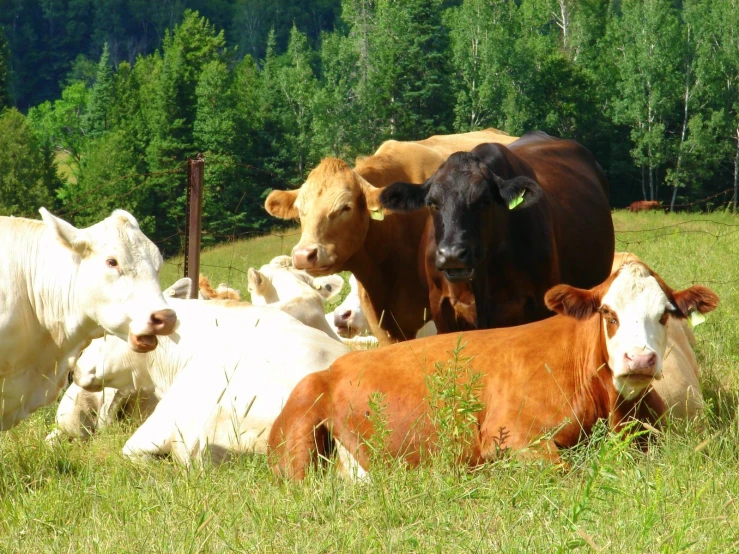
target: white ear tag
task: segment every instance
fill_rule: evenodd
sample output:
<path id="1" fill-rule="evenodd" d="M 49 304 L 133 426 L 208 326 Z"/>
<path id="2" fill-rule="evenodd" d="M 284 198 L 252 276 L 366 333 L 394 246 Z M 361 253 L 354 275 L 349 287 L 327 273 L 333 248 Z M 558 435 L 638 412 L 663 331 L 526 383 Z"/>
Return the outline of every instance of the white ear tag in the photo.
<path id="1" fill-rule="evenodd" d="M 508 206 L 508 210 L 512 210 L 522 203 L 525 192 L 525 190 L 523 190 L 520 194 L 510 201 L 509 200 Z"/>
<path id="2" fill-rule="evenodd" d="M 706 321 L 706 317 L 697 310 L 692 310 L 689 314 L 688 318 L 690 326 L 694 328 L 698 325 Z"/>

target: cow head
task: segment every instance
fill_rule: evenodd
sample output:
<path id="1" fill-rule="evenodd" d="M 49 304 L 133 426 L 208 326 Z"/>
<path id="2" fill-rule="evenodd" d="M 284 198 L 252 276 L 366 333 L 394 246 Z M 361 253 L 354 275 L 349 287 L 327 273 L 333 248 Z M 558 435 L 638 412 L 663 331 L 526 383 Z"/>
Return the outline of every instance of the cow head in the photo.
<path id="1" fill-rule="evenodd" d="M 674 291 L 644 263 L 631 261 L 626 263 L 604 283 L 590 290 L 579 289 L 566 285 L 559 285 L 549 290 L 545 297 L 546 305 L 555 312 L 582 320 L 597 315 L 602 321 L 602 334 L 615 388 L 627 399 L 635 398 L 648 387 L 652 380 L 662 378 L 661 370 L 667 342 L 665 325 L 669 317 L 687 318 L 692 311 L 707 313 L 716 308 L 719 302 L 718 296 L 706 287 L 697 284 L 681 291 Z"/>
<path id="2" fill-rule="evenodd" d="M 358 291 L 358 286 L 355 276 L 351 275 L 349 280 L 350 286 L 350 293 L 340 305 L 333 311 L 334 325 L 337 329 L 339 335 L 345 338 L 351 338 L 358 334 L 370 333 L 370 328 L 365 315 L 362 309 Z"/>
<path id="3" fill-rule="evenodd" d="M 307 270 L 311 275 L 326 275 L 341 271 L 345 262 L 362 247 L 369 227 L 370 211 L 379 208 L 378 197 L 380 192 L 357 174 L 343 161 L 333 158 L 326 158 L 310 174 L 300 189 L 293 191 L 274 191 L 267 197 L 265 208 L 271 215 L 285 219 L 300 218 L 302 233 L 300 241 L 293 249 L 292 257 L 294 268 Z"/>
<path id="4" fill-rule="evenodd" d="M 94 340 L 82 353 L 77 360 L 72 373 L 74 380 L 77 385 L 90 392 L 98 392 L 108 387 L 126 391 L 146 389 L 153 390 L 154 385 L 147 370 L 149 362 L 145 354 L 132 352 L 127 343 L 114 336 L 106 336 Z"/>
<path id="5" fill-rule="evenodd" d="M 475 268 L 482 264 L 500 245 L 506 238 L 506 225 L 511 209 L 524 209 L 537 202 L 542 193 L 539 184 L 527 177 L 520 176 L 505 180 L 496 175 L 493 170 L 494 164 L 486 158 L 487 149 L 482 148 L 496 145 L 482 145 L 471 152 L 458 152 L 449 157 L 422 187 L 406 183 L 395 183 L 382 190 L 379 203 L 392 211 L 413 211 L 429 207 L 433 219 L 436 244 L 435 265 L 450 282 L 468 281 L 474 277 Z"/>
<path id="6" fill-rule="evenodd" d="M 40 212 L 49 232 L 67 249 L 76 267 L 74 287 L 75 300 L 86 316 L 108 332 L 128 341 L 129 346 L 136 352 L 146 352 L 154 349 L 157 344 L 156 335 L 166 335 L 174 331 L 176 320 L 176 313 L 167 306 L 158 282 L 158 274 L 163 262 L 162 257 L 157 248 L 141 231 L 135 218 L 125 210 L 116 210 L 106 219 L 86 229 L 78 229 L 41 207 Z"/>

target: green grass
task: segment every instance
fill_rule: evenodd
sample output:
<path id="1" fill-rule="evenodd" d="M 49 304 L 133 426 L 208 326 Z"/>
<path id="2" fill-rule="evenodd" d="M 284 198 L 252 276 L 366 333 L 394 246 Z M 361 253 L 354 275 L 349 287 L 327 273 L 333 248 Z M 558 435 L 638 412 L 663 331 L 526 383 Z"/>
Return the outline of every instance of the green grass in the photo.
<path id="1" fill-rule="evenodd" d="M 739 219 L 725 214 L 702 215 L 616 212 L 617 250 L 631 250 L 655 268 L 672 286 L 683 287 L 695 282 L 707 283 L 721 296 L 722 304 L 696 331 L 696 349 L 710 411 L 702 421 L 670 427 L 646 455 L 604 431 L 569 455 L 574 467 L 566 472 L 546 464 L 503 459 L 473 471 L 456 471 L 442 463 L 410 471 L 392 466 L 375 474 L 373 482 L 357 485 L 342 482 L 332 470 L 298 484 L 273 479 L 263 458 L 244 457 L 222 467 L 184 470 L 165 460 L 137 466 L 123 460 L 118 452 L 134 427 L 131 423 L 116 424 L 86 443 L 47 445 L 42 439 L 52 426 L 54 407 L 42 410 L 0 437 L 0 552 L 169 552 L 430 552 L 739 552 L 739 421 L 737 414 L 739 339 Z M 231 269 L 203 269 L 216 283 L 223 280 L 246 292 L 245 269 L 288 251 L 296 236 L 283 241 L 273 236 L 205 251 L 202 262 Z M 162 278 L 165 285 L 179 276 L 169 264 Z"/>

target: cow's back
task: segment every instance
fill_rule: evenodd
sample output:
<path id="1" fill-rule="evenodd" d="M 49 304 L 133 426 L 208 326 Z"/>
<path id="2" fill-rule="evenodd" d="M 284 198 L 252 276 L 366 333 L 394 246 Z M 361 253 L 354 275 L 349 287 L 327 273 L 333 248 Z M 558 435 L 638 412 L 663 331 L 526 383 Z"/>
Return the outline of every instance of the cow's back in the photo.
<path id="1" fill-rule="evenodd" d="M 607 179 L 602 169 L 589 151 L 574 141 L 554 138 L 542 133 L 530 133 L 510 145 L 510 150 L 528 164 L 534 172 L 539 183 L 546 192 L 544 200 L 548 205 L 552 219 L 551 230 L 554 237 L 560 273 L 558 281 L 580 287 L 587 288 L 600 284 L 610 273 L 615 245 L 615 236 L 607 193 L 608 188 Z"/>

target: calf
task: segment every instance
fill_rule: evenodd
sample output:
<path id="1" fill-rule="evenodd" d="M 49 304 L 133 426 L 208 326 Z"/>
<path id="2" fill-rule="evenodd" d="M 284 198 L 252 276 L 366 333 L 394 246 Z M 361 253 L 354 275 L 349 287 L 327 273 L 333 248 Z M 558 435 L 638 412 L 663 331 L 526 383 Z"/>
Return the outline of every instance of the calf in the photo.
<path id="1" fill-rule="evenodd" d="M 113 336 L 95 340 L 96 349 L 89 351 L 90 359 L 84 360 L 85 352 L 75 369 L 75 383 L 89 391 L 96 392 L 104 387 L 153 390 L 159 402 L 154 412 L 124 445 L 123 454 L 136 460 L 170 453 L 180 463 L 187 465 L 207 458 L 217 463 L 236 453 L 264 453 L 269 429 L 295 384 L 308 373 L 323 369 L 348 350 L 345 346 L 279 310 L 229 301 L 172 300 L 170 304 L 178 310 L 180 325 L 171 338 L 163 338 L 154 352 L 129 357 L 124 343 Z"/>
<path id="2" fill-rule="evenodd" d="M 483 144 L 468 152 L 458 152 L 449 157 L 422 187 L 408 183 L 396 183 L 382 190 L 379 201 L 387 209 L 404 212 L 430 209 L 431 213 L 421 242 L 425 253 L 425 271 L 432 317 L 440 333 L 467 329 L 509 326 L 538 320 L 551 315 L 544 303 L 544 293 L 559 282 L 581 287 L 591 287 L 603 281 L 609 274 L 614 251 L 615 238 L 607 195 L 608 184 L 604 173 L 589 151 L 574 141 L 557 139 L 542 133 L 529 133 L 507 147 L 501 144 Z"/>
<path id="3" fill-rule="evenodd" d="M 600 285 L 588 290 L 560 284 L 546 293 L 547 306 L 559 314 L 551 318 L 516 327 L 441 335 L 343 356 L 327 370 L 308 375 L 296 386 L 270 432 L 271 466 L 277 474 L 302 479 L 311 463 L 326 454 L 331 437 L 338 443 L 344 468 L 358 463 L 358 473 L 368 469 L 370 461 L 366 443 L 374 434 L 369 397 L 378 392 L 387 400 L 384 416 L 389 433 L 383 440 L 388 453 L 417 465 L 423 450 L 435 451 L 438 431 L 431 422 L 429 402 L 438 403 L 440 399 L 430 399 L 427 380 L 436 362 L 448 359 L 458 341 L 463 345 L 460 382 L 473 370 L 480 373 L 478 396 L 482 406 L 471 429 L 474 437 L 463 460 L 474 465 L 496 456 L 501 449 L 525 450 L 530 455 L 558 461 L 558 449 L 573 446 L 590 433 L 597 420 L 606 418 L 616 431 L 633 418 L 655 425 L 665 410 L 663 400 L 649 387 L 653 379 L 660 379 L 666 344 L 666 324 L 669 318 L 685 319 L 694 310 L 704 314 L 714 309 L 720 300 L 710 289 L 699 285 L 675 292 L 645 264 L 630 261 Z"/>
<path id="4" fill-rule="evenodd" d="M 329 337 L 339 340 L 339 338 L 326 320 L 324 313 L 324 300 L 334 297 L 339 294 L 343 285 L 343 280 L 338 274 L 314 279 L 304 271 L 293 269 L 289 256 L 280 256 L 273 259 L 270 263 L 263 266 L 258 271 L 252 268 L 248 270 L 248 287 L 253 305 L 266 305 L 284 311 L 305 324 L 325 332 Z"/>

